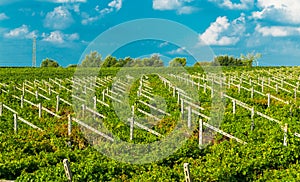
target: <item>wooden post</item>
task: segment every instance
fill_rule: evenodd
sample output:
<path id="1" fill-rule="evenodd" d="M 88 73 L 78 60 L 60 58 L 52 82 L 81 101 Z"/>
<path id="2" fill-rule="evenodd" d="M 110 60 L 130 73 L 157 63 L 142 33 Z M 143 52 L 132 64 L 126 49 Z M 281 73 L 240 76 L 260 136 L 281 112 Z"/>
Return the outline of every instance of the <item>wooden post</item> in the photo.
<path id="1" fill-rule="evenodd" d="M 238 93 L 240 94 L 241 89 L 241 85 L 239 83 L 238 85 Z"/>
<path id="2" fill-rule="evenodd" d="M 214 96 L 214 89 L 212 84 L 211 91 L 211 98 L 215 97 Z"/>
<path id="3" fill-rule="evenodd" d="M 96 112 L 97 110 L 97 97 L 95 95 L 93 98 L 93 107 Z"/>
<path id="4" fill-rule="evenodd" d="M 59 107 L 60 97 L 58 94 L 56 97 L 56 112 L 60 111 L 59 110 Z"/>
<path id="5" fill-rule="evenodd" d="M 22 90 L 22 95 L 25 95 L 25 83 L 23 81 Z"/>
<path id="6" fill-rule="evenodd" d="M 68 159 L 64 159 L 63 161 L 65 173 L 67 178 L 69 182 L 72 182 L 72 173 L 70 167 L 70 163 L 69 165 Z"/>
<path id="7" fill-rule="evenodd" d="M 2 116 L 3 108 L 3 103 L 1 101 L 0 106 L 0 116 Z"/>
<path id="8" fill-rule="evenodd" d="M 39 112 L 39 118 L 43 117 L 42 116 L 42 103 L 40 103 L 38 104 Z"/>
<path id="9" fill-rule="evenodd" d="M 84 86 L 84 91 L 85 95 L 87 93 L 87 89 L 85 84 Z"/>
<path id="10" fill-rule="evenodd" d="M 173 97 L 177 96 L 174 94 L 176 94 L 175 85 L 173 88 Z"/>
<path id="11" fill-rule="evenodd" d="M 283 145 L 286 146 L 287 146 L 287 135 L 288 125 L 289 124 L 285 123 L 284 130 L 284 138 Z"/>
<path id="12" fill-rule="evenodd" d="M 38 101 L 38 91 L 35 92 L 36 98 Z"/>
<path id="13" fill-rule="evenodd" d="M 252 79 L 250 79 L 249 82 L 250 86 L 252 86 Z"/>
<path id="14" fill-rule="evenodd" d="M 191 127 L 192 113 L 192 110 L 191 106 L 188 106 L 188 123 L 187 123 L 189 130 Z"/>
<path id="15" fill-rule="evenodd" d="M 70 115 L 68 115 L 68 136 L 70 136 L 72 131 L 72 116 Z"/>
<path id="16" fill-rule="evenodd" d="M 233 104 L 233 114 L 237 113 L 236 112 L 236 100 L 232 100 Z"/>
<path id="17" fill-rule="evenodd" d="M 294 98 L 296 102 L 297 96 L 297 88 L 295 88 L 294 91 Z"/>
<path id="18" fill-rule="evenodd" d="M 133 138 L 134 126 L 134 106 L 132 106 L 132 117 L 130 121 L 130 139 L 132 142 Z"/>
<path id="19" fill-rule="evenodd" d="M 251 99 L 255 98 L 254 97 L 254 89 L 252 85 L 251 90 Z"/>
<path id="20" fill-rule="evenodd" d="M 93 98 L 93 108 L 96 113 L 97 112 L 97 98 L 95 95 Z M 94 114 L 94 120 L 96 118 L 96 114 L 95 112 Z"/>
<path id="21" fill-rule="evenodd" d="M 264 80 L 262 80 L 261 88 L 261 92 L 264 92 Z"/>
<path id="22" fill-rule="evenodd" d="M 14 116 L 14 131 L 16 135 L 18 130 L 17 121 L 17 114 L 12 115 Z"/>
<path id="23" fill-rule="evenodd" d="M 221 77 L 220 80 L 220 87 L 223 88 L 223 81 Z"/>
<path id="24" fill-rule="evenodd" d="M 85 115 L 85 111 L 86 109 L 85 104 L 82 104 L 82 116 L 84 119 Z"/>
<path id="25" fill-rule="evenodd" d="M 102 94 L 102 101 L 105 102 L 105 91 L 103 89 Z"/>
<path id="26" fill-rule="evenodd" d="M 204 93 L 206 93 L 207 85 L 208 84 L 204 83 Z"/>
<path id="27" fill-rule="evenodd" d="M 254 113 L 255 115 L 254 107 L 252 107 L 251 112 L 251 131 L 255 130 L 254 129 Z"/>
<path id="28" fill-rule="evenodd" d="M 181 99 L 181 117 L 183 121 L 184 118 L 184 101 L 181 97 L 180 101 Z"/>
<path id="29" fill-rule="evenodd" d="M 203 121 L 201 118 L 199 121 L 199 148 L 202 148 L 203 142 Z"/>
<path id="30" fill-rule="evenodd" d="M 268 100 L 268 107 L 270 107 L 270 93 L 267 94 Z"/>
<path id="31" fill-rule="evenodd" d="M 48 90 L 48 94 L 50 97 L 51 93 L 51 87 L 49 85 Z"/>
<path id="32" fill-rule="evenodd" d="M 190 174 L 189 167 L 189 163 L 184 163 L 184 170 L 185 178 L 185 182 L 191 182 Z"/>
<path id="33" fill-rule="evenodd" d="M 25 107 L 24 106 L 24 95 L 21 95 L 21 108 Z"/>

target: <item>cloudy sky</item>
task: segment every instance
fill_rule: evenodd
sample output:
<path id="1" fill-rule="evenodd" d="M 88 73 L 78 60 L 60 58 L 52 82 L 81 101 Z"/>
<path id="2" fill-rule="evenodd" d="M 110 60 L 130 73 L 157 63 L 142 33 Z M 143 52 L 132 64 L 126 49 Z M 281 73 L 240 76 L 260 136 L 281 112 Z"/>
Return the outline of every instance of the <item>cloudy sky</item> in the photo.
<path id="1" fill-rule="evenodd" d="M 225 54 L 237 56 L 255 51 L 263 55 L 259 61 L 260 65 L 300 65 L 300 0 L 294 0 L 177 0 L 25 0 L 0 0 L 0 66 L 30 66 L 32 57 L 32 40 L 35 35 L 37 42 L 37 66 L 43 59 L 48 57 L 58 61 L 63 66 L 78 63 L 83 52 L 92 40 L 103 32 L 121 23 L 132 20 L 144 18 L 159 18 L 171 20 L 187 26 L 198 34 L 198 39 L 203 41 L 210 46 L 216 55 Z M 149 43 L 143 43 L 151 46 L 151 51 L 168 57 L 179 56 L 184 52 L 182 47 L 166 46 L 167 42 Z M 120 57 L 131 56 L 139 56 L 124 50 L 119 52 L 115 55 Z M 142 47 L 136 45 L 127 46 L 135 52 L 141 51 Z M 164 49 L 158 48 L 167 47 Z"/>

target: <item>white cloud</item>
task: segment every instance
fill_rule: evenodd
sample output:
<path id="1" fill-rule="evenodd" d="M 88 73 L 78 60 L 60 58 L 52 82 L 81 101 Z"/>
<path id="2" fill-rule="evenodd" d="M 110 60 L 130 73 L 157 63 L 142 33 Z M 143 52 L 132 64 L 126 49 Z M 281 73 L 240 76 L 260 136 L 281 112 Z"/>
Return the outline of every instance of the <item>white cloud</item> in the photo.
<path id="1" fill-rule="evenodd" d="M 186 4 L 193 2 L 193 0 L 153 0 L 152 6 L 154 10 L 162 10 L 160 11 L 169 10 L 176 10 L 177 12 L 177 14 L 190 14 L 198 10 L 198 8 L 191 6 L 190 6 Z"/>
<path id="2" fill-rule="evenodd" d="M 9 19 L 9 17 L 4 13 L 0 13 L 0 21 L 3 20 Z"/>
<path id="3" fill-rule="evenodd" d="M 283 1 L 275 0 L 271 0 L 265 1 L 267 0 L 258 0 L 257 5 L 261 10 L 262 11 L 257 11 L 252 13 L 252 17 L 256 19 L 266 19 L 285 24 L 300 24 L 300 1 L 298 0 L 287 0 Z"/>
<path id="4" fill-rule="evenodd" d="M 74 21 L 71 14 L 66 7 L 61 6 L 54 8 L 54 10 L 52 12 L 48 12 L 44 21 L 44 26 L 48 28 L 54 29 L 58 29 L 61 30 L 69 27 Z"/>
<path id="5" fill-rule="evenodd" d="M 4 34 L 4 37 L 9 38 L 13 38 L 26 39 L 30 39 L 34 37 L 35 35 L 36 37 L 36 31 L 31 31 L 30 33 L 28 26 L 26 25 L 22 25 L 22 26 L 9 31 L 9 32 Z"/>
<path id="6" fill-rule="evenodd" d="M 227 45 L 234 45 L 239 41 L 241 36 L 243 36 L 243 35 L 245 31 L 245 16 L 243 13 L 240 17 L 230 22 L 226 16 L 220 17 L 217 18 L 215 22 L 211 23 L 210 25 L 203 34 L 199 35 L 200 42 L 204 41 L 206 44 L 211 45 L 218 45 L 222 46 Z"/>
<path id="7" fill-rule="evenodd" d="M 98 16 L 94 16 L 96 17 L 88 17 L 84 18 L 81 22 L 81 24 L 85 25 L 90 24 L 96 21 L 101 17 Z"/>
<path id="8" fill-rule="evenodd" d="M 168 54 L 173 55 L 186 55 L 187 53 L 186 52 L 186 48 L 185 47 L 181 47 L 179 48 L 178 48 L 174 50 L 168 52 Z"/>
<path id="9" fill-rule="evenodd" d="M 181 15 L 182 14 L 190 14 L 198 10 L 199 9 L 191 6 L 184 6 L 180 8 L 177 10 L 177 13 Z"/>
<path id="10" fill-rule="evenodd" d="M 282 26 L 272 26 L 268 27 L 266 26 L 262 27 L 261 25 L 257 25 L 255 29 L 255 30 L 263 36 L 283 37 L 290 36 L 300 35 L 300 27 Z"/>
<path id="11" fill-rule="evenodd" d="M 108 5 L 109 7 L 114 8 L 118 11 L 119 10 L 122 8 L 122 0 L 115 0 L 111 1 Z"/>
<path id="12" fill-rule="evenodd" d="M 54 43 L 62 44 L 66 42 L 71 42 L 77 40 L 79 40 L 79 36 L 78 33 L 69 34 L 65 34 L 60 31 L 54 31 L 49 34 L 44 33 L 42 34 L 43 40 L 44 41 Z"/>
<path id="13" fill-rule="evenodd" d="M 37 1 L 46 2 L 44 1 L 55 3 L 85 3 L 88 1 L 86 0 L 35 0 Z M 0 3 L 0 5 L 5 5 L 7 4 L 22 1 L 20 0 L 1 0 Z"/>
<path id="14" fill-rule="evenodd" d="M 81 12 L 80 11 L 80 7 L 79 4 L 75 4 L 73 7 L 73 11 L 77 13 Z"/>
<path id="15" fill-rule="evenodd" d="M 240 2 L 239 3 L 235 3 L 230 0 L 210 0 L 208 1 L 213 2 L 217 4 L 218 6 L 223 7 L 230 9 L 248 9 L 252 8 L 254 4 L 254 0 L 240 0 Z"/>
<path id="16" fill-rule="evenodd" d="M 169 42 L 165 41 L 166 42 L 162 42 L 159 46 L 161 48 L 169 45 Z"/>
<path id="17" fill-rule="evenodd" d="M 112 8 L 105 8 L 99 11 L 99 12 L 101 16 L 103 16 L 110 13 L 114 11 L 114 9 Z"/>
<path id="18" fill-rule="evenodd" d="M 182 6 L 182 3 L 178 0 L 153 0 L 153 9 L 158 10 L 172 10 L 177 9 Z"/>
<path id="19" fill-rule="evenodd" d="M 99 20 L 100 19 L 104 16 L 108 14 L 113 12 L 118 11 L 122 8 L 122 0 L 111 0 L 107 5 L 108 7 L 101 9 L 100 9 L 98 4 L 94 9 L 98 12 L 98 15 L 94 16 L 91 16 L 86 13 L 82 13 L 83 20 L 80 22 L 84 25 L 90 24 L 94 22 Z"/>

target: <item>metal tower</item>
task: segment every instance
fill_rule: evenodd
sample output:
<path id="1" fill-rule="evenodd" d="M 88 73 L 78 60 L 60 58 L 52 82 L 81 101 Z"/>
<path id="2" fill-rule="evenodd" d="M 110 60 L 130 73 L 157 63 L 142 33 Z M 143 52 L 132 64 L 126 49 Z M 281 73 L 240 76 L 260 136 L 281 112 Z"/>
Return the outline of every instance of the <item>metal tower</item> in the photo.
<path id="1" fill-rule="evenodd" d="M 36 38 L 34 35 L 33 39 L 33 43 L 32 56 L 32 67 L 36 67 Z"/>

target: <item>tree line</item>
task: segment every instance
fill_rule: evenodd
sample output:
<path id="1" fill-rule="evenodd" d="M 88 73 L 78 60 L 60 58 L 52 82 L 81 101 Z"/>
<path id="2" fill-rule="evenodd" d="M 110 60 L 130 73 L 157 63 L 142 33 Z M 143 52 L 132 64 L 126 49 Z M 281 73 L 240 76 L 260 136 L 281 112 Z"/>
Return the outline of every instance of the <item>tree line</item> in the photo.
<path id="1" fill-rule="evenodd" d="M 103 59 L 101 55 L 97 51 L 93 51 L 88 54 L 84 58 L 79 66 L 84 67 L 143 67 L 163 67 L 164 63 L 158 54 L 154 54 L 149 57 L 143 58 L 133 58 L 129 57 L 116 59 L 117 58 L 110 55 Z M 193 65 L 194 67 L 211 66 L 239 66 L 252 67 L 253 63 L 256 63 L 261 56 L 262 55 L 258 53 L 256 54 L 250 53 L 246 55 L 242 55 L 238 58 L 232 56 L 224 55 L 216 56 L 213 61 L 207 62 L 197 62 Z M 187 58 L 177 57 L 168 62 L 170 67 L 186 66 L 187 62 Z M 59 67 L 58 62 L 48 58 L 46 58 L 41 62 L 41 67 Z M 78 65 L 70 65 L 67 67 L 75 67 Z"/>
<path id="2" fill-rule="evenodd" d="M 94 51 L 87 55 L 86 55 L 82 62 L 80 66 L 85 67 L 148 67 L 146 66 L 153 67 L 161 67 L 165 66 L 163 61 L 158 54 L 154 54 L 149 57 L 143 58 L 133 58 L 129 57 L 117 59 L 117 58 L 110 55 L 106 57 L 103 61 L 101 56 L 98 52 Z M 185 66 L 187 61 L 186 58 L 174 58 L 173 60 L 169 62 L 169 66 Z"/>

